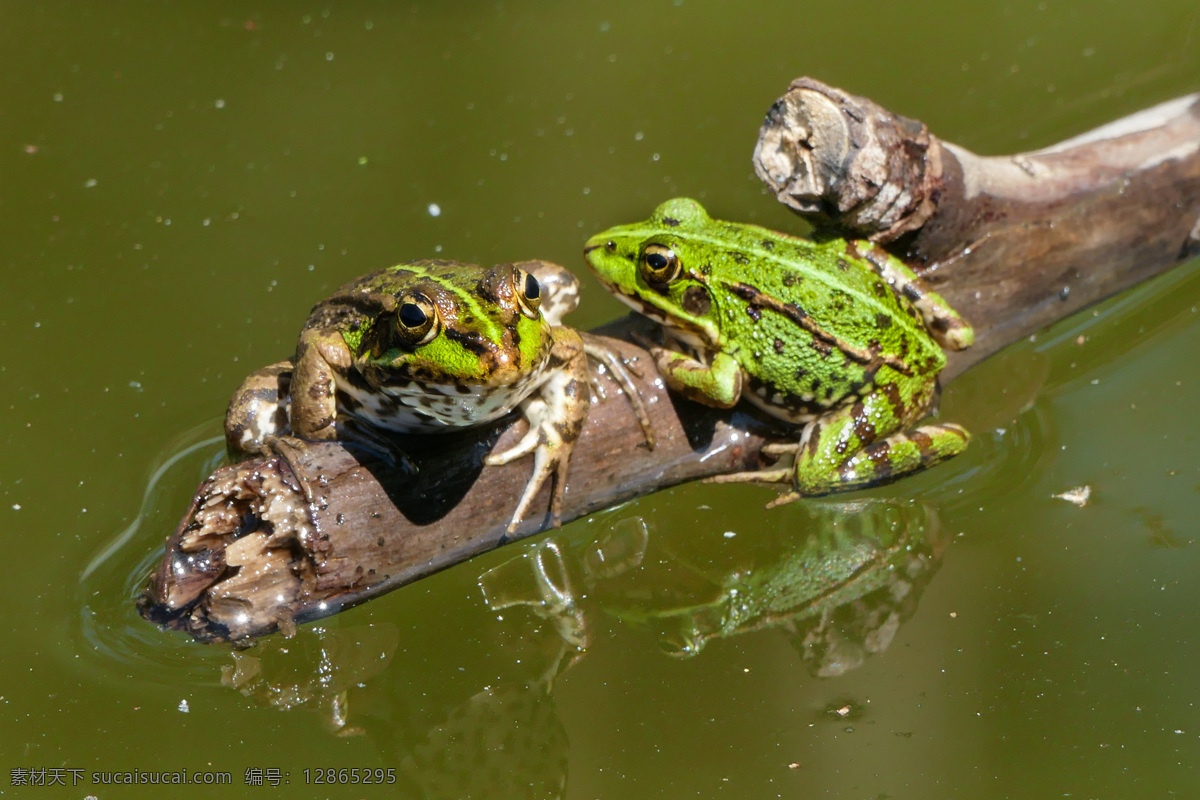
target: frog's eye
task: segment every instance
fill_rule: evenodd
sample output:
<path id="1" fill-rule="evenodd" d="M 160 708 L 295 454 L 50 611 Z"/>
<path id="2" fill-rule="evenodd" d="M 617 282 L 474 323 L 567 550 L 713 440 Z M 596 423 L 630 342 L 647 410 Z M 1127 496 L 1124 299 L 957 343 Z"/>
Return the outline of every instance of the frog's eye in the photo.
<path id="1" fill-rule="evenodd" d="M 643 247 L 638 263 L 642 277 L 649 283 L 657 285 L 664 285 L 671 282 L 679 275 L 681 268 L 679 258 L 673 249 L 665 244 L 649 243 Z"/>
<path id="2" fill-rule="evenodd" d="M 436 306 L 425 294 L 414 292 L 402 298 L 396 313 L 396 334 L 404 345 L 411 348 L 427 343 L 437 336 L 440 329 L 439 316 Z"/>
<path id="3" fill-rule="evenodd" d="M 534 319 L 538 319 L 542 295 L 540 283 L 533 275 L 518 267 L 515 272 L 515 280 L 519 302 L 522 312 L 527 316 Z"/>

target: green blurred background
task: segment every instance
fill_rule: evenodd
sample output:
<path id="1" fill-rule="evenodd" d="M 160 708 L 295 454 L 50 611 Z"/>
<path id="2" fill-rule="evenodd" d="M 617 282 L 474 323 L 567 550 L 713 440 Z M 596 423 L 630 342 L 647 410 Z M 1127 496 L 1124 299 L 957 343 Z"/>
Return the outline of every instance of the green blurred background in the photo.
<path id="1" fill-rule="evenodd" d="M 1195 796 L 1200 790 L 1200 582 L 1197 408 L 1200 283 L 1194 263 L 1040 334 L 974 369 L 946 390 L 942 413 L 978 434 L 970 452 L 941 468 L 870 494 L 927 504 L 947 542 L 940 570 L 888 647 L 838 678 L 814 678 L 778 629 L 727 638 L 682 661 L 663 656 L 653 627 L 595 608 L 588 654 L 548 685 L 548 624 L 523 609 L 489 611 L 476 581 L 521 546 L 500 550 L 241 655 L 154 630 L 134 615 L 131 600 L 199 481 L 220 458 L 220 415 L 243 375 L 289 354 L 309 307 L 345 279 L 400 260 L 438 255 L 482 263 L 542 257 L 582 270 L 581 242 L 603 226 L 644 218 L 657 202 L 682 193 L 702 199 L 714 215 L 798 232 L 803 226 L 762 192 L 748 161 L 762 115 L 793 77 L 808 74 L 924 121 L 940 136 L 987 155 L 1034 149 L 1200 87 L 1200 8 L 1193 2 L 833 3 L 646 1 L 283 4 L 0 3 L 0 517 L 5 549 L 0 684 L 0 795 L 23 797 L 537 797 L 936 798 Z M 570 525 L 560 536 L 580 547 L 632 523 L 682 559 L 715 564 L 737 543 L 802 535 L 803 510 L 761 511 L 766 489 L 680 487 Z M 92 786 L 93 770 L 228 770 L 234 785 L 220 789 Z M 397 783 L 384 787 L 312 785 L 314 769 L 394 768 Z M 586 275 L 584 304 L 571 321 L 585 329 L 624 312 Z M 84 781 L 65 788 L 13 787 L 16 769 L 83 769 Z M 286 787 L 246 786 L 246 769 L 280 769 Z M 1090 485 L 1093 502 L 1080 509 L 1050 495 Z"/>

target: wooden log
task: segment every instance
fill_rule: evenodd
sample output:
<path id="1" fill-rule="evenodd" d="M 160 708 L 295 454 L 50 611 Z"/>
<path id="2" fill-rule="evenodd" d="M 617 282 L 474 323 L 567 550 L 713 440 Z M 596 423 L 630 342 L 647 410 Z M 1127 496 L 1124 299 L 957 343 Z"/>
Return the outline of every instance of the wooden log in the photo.
<path id="1" fill-rule="evenodd" d="M 755 154 L 755 169 L 783 202 L 817 221 L 878 241 L 909 260 L 976 327 L 977 347 L 953 355 L 942 379 L 948 380 L 995 351 L 1063 317 L 1182 262 L 1200 248 L 1200 104 L 1197 96 L 1182 97 L 1042 151 L 1004 157 L 981 157 L 939 140 L 921 124 L 809 79 L 799 79 L 768 113 Z M 399 443 L 421 470 L 414 479 L 358 457 L 335 443 L 319 443 L 221 468 L 201 485 L 138 604 L 145 618 L 205 641 L 246 640 L 336 612 L 546 527 L 547 518 L 528 519 L 513 536 L 504 531 L 530 467 L 526 458 L 501 467 L 482 467 L 486 453 L 513 444 L 526 424 L 514 416 L 493 427 L 450 435 L 403 438 Z M 782 432 L 772 422 L 744 410 L 718 411 L 667 395 L 648 355 L 630 336 L 651 330 L 645 321 L 627 317 L 596 332 L 631 364 L 657 433 L 658 446 L 650 451 L 621 391 L 603 371 L 597 378 L 597 397 L 572 459 L 563 515 L 564 521 L 680 482 L 763 466 L 762 444 Z M 548 486 L 533 507 L 546 508 Z"/>

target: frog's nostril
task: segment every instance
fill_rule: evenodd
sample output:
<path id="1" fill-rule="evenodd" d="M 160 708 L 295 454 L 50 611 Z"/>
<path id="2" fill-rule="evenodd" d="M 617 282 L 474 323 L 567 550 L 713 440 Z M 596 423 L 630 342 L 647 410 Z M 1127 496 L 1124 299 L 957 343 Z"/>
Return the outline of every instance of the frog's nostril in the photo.
<path id="1" fill-rule="evenodd" d="M 605 249 L 609 252 L 615 252 L 616 248 L 616 243 L 612 240 L 608 240 L 605 244 Z"/>

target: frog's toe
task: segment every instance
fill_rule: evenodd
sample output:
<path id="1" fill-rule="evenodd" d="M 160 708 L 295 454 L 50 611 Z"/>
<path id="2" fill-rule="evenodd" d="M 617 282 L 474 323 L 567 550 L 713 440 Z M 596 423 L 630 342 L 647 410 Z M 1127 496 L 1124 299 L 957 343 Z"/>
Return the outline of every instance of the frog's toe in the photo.
<path id="1" fill-rule="evenodd" d="M 801 493 L 794 491 L 790 491 L 780 495 L 775 499 L 769 502 L 765 505 L 765 509 L 768 510 L 794 502 L 802 497 Z"/>
<path id="2" fill-rule="evenodd" d="M 747 482 L 764 483 L 781 483 L 792 482 L 792 468 L 772 469 L 740 472 L 714 476 L 704 479 L 703 483 L 743 483 Z"/>
<path id="3" fill-rule="evenodd" d="M 704 483 L 737 483 L 748 482 L 772 484 L 777 483 L 792 483 L 794 479 L 794 470 L 790 467 L 752 471 L 747 471 L 705 478 Z M 801 494 L 795 490 L 784 493 L 764 506 L 769 509 L 790 503 L 801 498 Z M 783 452 L 792 452 L 785 449 Z"/>
<path id="4" fill-rule="evenodd" d="M 587 355 L 606 366 L 625 395 L 638 422 L 643 434 L 647 449 L 653 451 L 656 445 L 656 437 L 646 405 L 632 378 L 631 373 L 637 374 L 640 379 L 644 376 L 636 372 L 613 351 L 590 338 L 584 338 L 584 350 Z"/>
<path id="5" fill-rule="evenodd" d="M 507 528 L 508 535 L 514 533 L 525 516 L 534 499 L 547 479 L 551 480 L 551 494 L 548 512 L 550 527 L 557 528 L 561 526 L 561 510 L 565 488 L 568 459 L 558 452 L 558 448 L 547 445 L 537 447 L 534 452 L 534 467 Z"/>
<path id="6" fill-rule="evenodd" d="M 491 466 L 500 466 L 535 452 L 539 445 L 539 431 L 532 427 L 529 432 L 515 445 L 502 452 L 489 454 L 484 459 L 484 464 Z"/>

